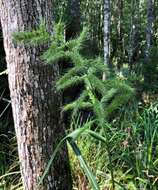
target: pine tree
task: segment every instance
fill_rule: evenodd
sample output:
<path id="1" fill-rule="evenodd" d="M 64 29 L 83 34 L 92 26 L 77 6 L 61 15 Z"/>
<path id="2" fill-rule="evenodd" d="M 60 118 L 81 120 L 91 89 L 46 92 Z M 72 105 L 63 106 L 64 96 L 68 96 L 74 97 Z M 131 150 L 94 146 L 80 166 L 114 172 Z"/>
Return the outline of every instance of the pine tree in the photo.
<path id="1" fill-rule="evenodd" d="M 56 145 L 64 135 L 64 130 L 60 111 L 61 103 L 61 97 L 54 87 L 54 82 L 59 74 L 59 68 L 57 64 L 51 65 L 47 65 L 46 62 L 41 59 L 40 55 L 48 45 L 47 42 L 50 40 L 49 35 L 52 31 L 52 3 L 48 0 L 35 1 L 19 0 L 0 0 L 0 15 L 4 39 L 4 44 L 6 55 L 11 100 L 18 147 L 22 178 L 24 187 L 25 190 L 42 190 L 61 189 L 59 190 L 71 189 L 71 182 L 68 164 L 68 159 L 66 145 L 58 156 L 54 165 L 51 169 L 41 185 L 38 184 L 40 176 L 41 176 L 50 157 Z M 12 36 L 14 32 L 31 31 L 32 29 L 32 33 L 26 32 L 25 36 L 28 42 L 33 35 L 32 45 L 30 47 L 22 42 L 19 43 L 14 40 Z M 44 20 L 47 27 L 40 26 L 38 31 L 33 30 L 38 27 L 41 18 Z M 20 42 L 22 40 L 22 36 L 15 35 Z"/>

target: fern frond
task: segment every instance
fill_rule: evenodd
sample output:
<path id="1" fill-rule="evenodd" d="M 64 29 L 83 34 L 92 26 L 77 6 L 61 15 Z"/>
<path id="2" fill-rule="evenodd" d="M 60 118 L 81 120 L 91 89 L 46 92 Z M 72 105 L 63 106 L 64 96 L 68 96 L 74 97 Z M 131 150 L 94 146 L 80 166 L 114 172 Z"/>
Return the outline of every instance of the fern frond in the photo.
<path id="1" fill-rule="evenodd" d="M 114 110 L 120 106 L 124 103 L 126 103 L 129 99 L 134 93 L 134 89 L 130 87 L 130 86 L 125 83 L 125 81 L 117 81 L 116 79 L 111 81 L 111 85 L 113 85 L 113 87 L 116 91 L 112 100 L 110 104 L 106 105 L 105 113 L 106 115 L 110 114 Z"/>
<path id="2" fill-rule="evenodd" d="M 51 63 L 55 63 L 64 58 L 65 58 L 65 53 L 62 49 L 56 48 L 57 49 L 50 48 L 40 57 L 45 60 L 50 64 Z"/>
<path id="3" fill-rule="evenodd" d="M 92 104 L 87 100 L 88 98 L 88 93 L 85 89 L 81 94 L 77 99 L 78 100 L 74 100 L 76 101 L 70 103 L 65 106 L 64 107 L 64 111 L 71 109 L 73 109 L 74 112 L 76 112 L 80 109 L 84 108 L 88 108 L 92 106 Z"/>
<path id="4" fill-rule="evenodd" d="M 64 80 L 60 81 L 60 78 L 58 82 L 57 80 L 57 85 L 56 85 L 58 90 L 66 89 L 67 88 L 74 85 L 78 84 L 84 81 L 85 76 L 80 76 L 82 77 L 77 76 L 73 76 L 75 77 L 72 77 L 66 81 L 62 81 Z"/>
<path id="5" fill-rule="evenodd" d="M 84 69 L 86 69 L 82 66 L 80 67 L 79 65 L 78 67 L 74 67 L 70 69 L 66 72 L 65 72 L 63 76 L 61 76 L 59 80 L 58 79 L 57 84 L 61 84 L 65 83 L 65 82 L 73 77 L 78 76 L 80 77 L 81 76 L 84 74 Z"/>
<path id="6" fill-rule="evenodd" d="M 104 81 L 105 85 L 107 88 L 107 89 L 111 89 L 111 87 L 117 89 L 127 90 L 128 91 L 132 93 L 134 92 L 134 89 L 130 87 L 129 83 L 128 85 L 126 81 L 118 79 L 119 78 L 113 78 L 115 77 L 111 78 L 107 80 Z"/>
<path id="7" fill-rule="evenodd" d="M 62 22 L 60 20 L 58 23 L 54 25 L 54 34 L 52 40 L 52 42 L 54 42 L 59 46 L 64 44 L 65 43 L 64 30 L 64 26 Z"/>
<path id="8" fill-rule="evenodd" d="M 100 127 L 102 127 L 105 121 L 104 118 L 105 120 L 105 113 L 104 115 L 105 112 L 103 107 L 100 101 L 96 99 L 95 103 L 93 105 L 93 110 L 97 118 L 100 125 Z"/>
<path id="9" fill-rule="evenodd" d="M 80 51 L 82 49 L 82 45 L 85 40 L 87 36 L 87 33 L 88 31 L 86 27 L 84 28 L 83 29 L 79 37 L 75 39 L 72 40 L 72 39 L 66 42 L 65 45 L 69 50 L 70 51 Z"/>
<path id="10" fill-rule="evenodd" d="M 95 59 L 88 59 L 82 56 L 80 52 L 82 48 L 83 44 L 87 37 L 87 28 L 84 28 L 80 35 L 75 39 L 70 40 L 66 42 L 64 35 L 64 25 L 60 22 L 54 26 L 54 32 L 52 36 L 48 33 L 44 23 L 43 23 L 36 29 L 30 32 L 13 33 L 14 38 L 18 41 L 23 42 L 27 44 L 36 45 L 42 44 L 46 42 L 50 42 L 47 51 L 42 55 L 42 59 L 46 60 L 49 63 L 57 63 L 61 59 L 69 59 L 73 64 L 73 68 L 71 68 L 57 81 L 56 86 L 58 90 L 62 90 L 80 83 L 83 83 L 85 88 L 78 99 L 64 106 L 65 111 L 70 109 L 74 111 L 85 108 L 91 108 L 93 111 L 97 121 L 99 121 L 99 125 L 103 126 L 105 123 L 107 115 L 117 108 L 129 99 L 133 93 L 134 90 L 129 86 L 125 80 L 122 80 L 116 77 L 110 78 L 109 71 L 107 67 L 103 63 L 103 59 L 99 57 Z M 108 78 L 104 81 L 102 81 L 102 76 L 104 72 Z"/>
<path id="11" fill-rule="evenodd" d="M 83 67 L 83 63 L 84 64 L 86 60 L 81 56 L 82 55 L 78 53 L 80 52 L 74 51 L 67 51 L 65 52 L 66 56 L 66 57 L 70 58 L 72 60 L 73 64 L 77 66 L 77 65 L 80 66 L 82 65 Z"/>
<path id="12" fill-rule="evenodd" d="M 93 60 L 91 60 L 91 64 L 95 69 L 96 67 L 96 71 L 99 72 L 106 73 L 106 75 L 109 75 L 109 70 L 105 64 L 103 64 L 103 62 L 102 58 L 99 57 Z"/>
<path id="13" fill-rule="evenodd" d="M 101 99 L 101 103 L 104 105 L 106 103 L 117 93 L 117 89 L 111 88 L 113 89 L 111 89 L 108 91 L 107 92 Z"/>
<path id="14" fill-rule="evenodd" d="M 64 106 L 63 110 L 65 111 L 72 110 L 75 112 L 80 109 L 91 108 L 94 106 L 89 102 L 83 102 L 79 105 L 78 106 L 77 108 L 76 105 L 77 107 L 77 102 L 72 102 L 74 103 L 70 103 Z"/>
<path id="15" fill-rule="evenodd" d="M 50 38 L 50 34 L 47 31 L 45 24 L 42 22 L 38 28 L 31 31 L 25 32 L 17 32 L 13 33 L 13 38 L 18 42 L 23 42 L 27 44 L 28 45 L 32 45 L 34 46 L 43 44 L 49 41 L 51 37 Z"/>
<path id="16" fill-rule="evenodd" d="M 106 106 L 105 113 L 106 116 L 110 114 L 116 109 L 123 104 L 127 102 L 130 97 L 131 94 L 124 94 L 121 96 L 117 96 L 119 95 L 115 96 L 115 97 L 110 104 Z"/>
<path id="17" fill-rule="evenodd" d="M 89 74 L 91 75 L 88 75 L 88 77 L 93 88 L 94 89 L 104 96 L 105 92 L 106 94 L 106 89 L 104 84 L 103 81 L 93 74 Z"/>

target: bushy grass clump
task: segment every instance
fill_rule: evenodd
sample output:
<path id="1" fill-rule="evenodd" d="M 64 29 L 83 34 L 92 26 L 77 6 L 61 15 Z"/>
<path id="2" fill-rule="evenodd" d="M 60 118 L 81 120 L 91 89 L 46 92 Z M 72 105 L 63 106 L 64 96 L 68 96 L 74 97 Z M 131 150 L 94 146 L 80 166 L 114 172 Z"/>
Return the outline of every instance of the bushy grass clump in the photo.
<path id="1" fill-rule="evenodd" d="M 123 107 L 119 111 L 116 117 L 111 122 L 110 128 L 112 129 L 108 131 L 108 135 L 112 138 L 109 142 L 109 147 L 111 151 L 112 165 L 114 173 L 115 185 L 115 190 L 124 190 L 122 189 L 131 190 L 156 190 L 158 186 L 158 143 L 158 125 L 157 121 L 158 117 L 158 103 L 153 103 L 147 107 L 145 106 L 139 105 L 135 102 L 132 107 L 133 109 L 129 109 L 130 104 Z M 107 189 L 111 190 L 112 186 L 110 174 L 110 167 L 107 152 L 104 144 L 100 144 L 95 140 L 86 136 L 83 136 L 78 139 L 77 143 L 81 150 L 84 158 L 86 159 L 92 170 L 97 177 L 100 189 Z M 70 151 L 71 165 L 75 181 L 74 185 L 76 189 L 81 189 L 82 186 L 86 185 L 87 189 L 91 189 L 88 185 L 87 180 L 80 171 L 80 168 L 77 161 Z M 75 127 L 80 127 L 77 117 L 73 122 L 77 126 Z M 117 134 L 114 138 L 113 134 Z"/>

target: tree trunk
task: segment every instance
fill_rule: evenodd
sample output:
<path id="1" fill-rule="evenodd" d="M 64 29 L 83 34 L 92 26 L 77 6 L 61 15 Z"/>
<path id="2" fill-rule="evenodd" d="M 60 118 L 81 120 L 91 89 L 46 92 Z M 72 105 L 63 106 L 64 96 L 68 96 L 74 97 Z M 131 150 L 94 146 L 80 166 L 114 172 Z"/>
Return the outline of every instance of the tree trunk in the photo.
<path id="1" fill-rule="evenodd" d="M 153 0 L 148 0 L 147 3 L 147 18 L 146 35 L 146 43 L 145 56 L 144 75 L 144 80 L 146 85 L 151 85 L 152 79 L 152 77 L 150 75 L 151 65 L 152 67 L 151 58 L 151 51 L 152 35 L 153 31 L 152 27 L 153 21 Z"/>
<path id="2" fill-rule="evenodd" d="M 123 19 L 123 0 L 118 0 L 117 3 L 118 16 L 117 20 L 118 18 L 117 28 L 117 32 L 118 48 L 118 57 L 117 68 L 120 70 L 123 64 L 123 52 L 124 48 L 123 37 L 123 23 L 122 25 Z"/>
<path id="3" fill-rule="evenodd" d="M 151 42 L 152 38 L 152 31 L 153 15 L 153 0 L 148 0 L 147 3 L 147 20 L 146 35 L 146 50 L 145 55 L 146 61 L 149 61 L 150 55 Z"/>
<path id="4" fill-rule="evenodd" d="M 129 44 L 129 48 L 128 53 L 130 70 L 132 70 L 135 62 L 137 59 L 139 55 L 139 51 L 140 45 L 139 46 L 140 42 L 139 44 L 140 38 L 139 40 L 140 34 L 140 12 L 139 14 L 140 6 L 140 0 L 132 0 L 131 3 L 131 15 L 130 20 L 131 18 L 130 25 L 130 29 Z"/>
<path id="5" fill-rule="evenodd" d="M 109 60 L 110 43 L 110 0 L 104 0 L 104 64 L 109 66 L 110 65 Z"/>
<path id="6" fill-rule="evenodd" d="M 68 0 L 67 8 L 66 13 L 67 11 L 67 15 L 68 21 L 66 31 L 66 40 L 70 40 L 68 39 L 73 38 L 77 36 L 78 35 L 79 35 L 81 28 L 80 12 L 80 1 L 78 0 Z"/>
<path id="7" fill-rule="evenodd" d="M 153 45 L 156 46 L 158 45 L 157 42 L 158 40 L 157 38 L 158 34 L 157 36 L 157 32 L 158 26 L 157 28 L 158 17 L 158 13 L 157 15 L 158 9 L 158 0 L 153 0 Z"/>
<path id="8" fill-rule="evenodd" d="M 3 32 L 4 42 L 4 46 L 6 54 L 9 84 L 16 135 L 17 139 L 19 156 L 23 183 L 25 190 L 60 190 L 71 189 L 71 181 L 68 162 L 67 149 L 64 148 L 58 157 L 44 180 L 43 184 L 39 186 L 38 183 L 39 178 L 42 174 L 47 163 L 55 147 L 64 134 L 64 129 L 62 124 L 62 120 L 60 112 L 60 106 L 61 99 L 60 94 L 56 92 L 52 85 L 58 75 L 59 69 L 57 65 L 50 66 L 43 62 L 40 58 L 41 53 L 44 51 L 43 47 L 29 48 L 24 45 L 20 45 L 15 42 L 12 37 L 12 33 L 29 30 L 29 31 L 39 25 L 40 19 L 44 19 L 48 26 L 52 26 L 52 4 L 51 0 L 4 0 L 0 0 L 0 15 Z"/>

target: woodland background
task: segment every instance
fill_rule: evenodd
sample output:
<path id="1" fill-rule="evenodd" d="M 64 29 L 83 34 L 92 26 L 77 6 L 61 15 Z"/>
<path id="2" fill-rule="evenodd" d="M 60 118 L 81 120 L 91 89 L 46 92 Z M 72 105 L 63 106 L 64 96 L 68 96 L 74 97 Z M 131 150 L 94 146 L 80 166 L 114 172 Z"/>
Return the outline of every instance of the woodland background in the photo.
<path id="1" fill-rule="evenodd" d="M 98 56 L 102 58 L 109 69 L 111 74 L 118 80 L 125 81 L 133 90 L 133 92 L 124 103 L 121 98 L 126 95 L 126 91 L 119 94 L 115 102 L 114 108 L 110 113 L 110 110 L 106 119 L 108 126 L 106 133 L 108 140 L 108 148 L 102 143 L 88 136 L 80 136 L 77 140 L 77 144 L 83 156 L 96 178 L 99 188 L 105 190 L 115 189 L 138 190 L 158 190 L 158 100 L 157 102 L 158 95 L 158 0 L 117 0 L 113 1 L 107 0 L 78 0 L 74 1 L 62 0 L 53 0 L 53 12 L 55 23 L 62 21 L 64 25 L 65 38 L 68 40 L 76 38 L 86 25 L 87 31 L 86 36 L 86 40 L 83 41 L 81 54 L 89 58 L 94 59 Z M 16 139 L 13 122 L 8 83 L 7 80 L 7 73 L 0 76 L 0 189 L 23 189 L 20 175 Z M 90 185 L 87 178 L 82 171 L 79 163 L 69 146 L 69 153 L 71 169 L 73 181 L 73 189 L 86 190 L 91 189 Z M 79 112 L 75 115 L 71 115 L 70 111 L 65 114 L 65 122 L 67 126 L 67 133 L 71 133 L 75 129 L 81 128 L 84 124 L 89 122 L 92 112 L 86 109 Z M 63 97 L 65 103 L 72 101 L 78 97 L 83 86 L 79 84 L 64 92 Z M 6 70 L 5 54 L 3 44 L 3 40 L 2 31 L 0 31 L 0 73 Z M 109 15 L 109 29 L 109 35 L 105 36 L 105 15 Z M 106 60 L 104 50 L 107 41 L 109 45 L 108 57 Z M 93 126 L 94 131 L 105 136 L 101 129 L 97 129 Z M 107 108 L 113 100 L 113 95 L 106 102 Z M 110 3 L 110 9 L 104 9 L 105 4 Z M 62 66 L 62 71 L 66 71 L 67 67 Z M 115 181 L 112 185 L 111 173 Z M 111 161 L 109 163 L 108 154 L 110 154 Z M 105 37 L 109 37 L 106 41 Z"/>

